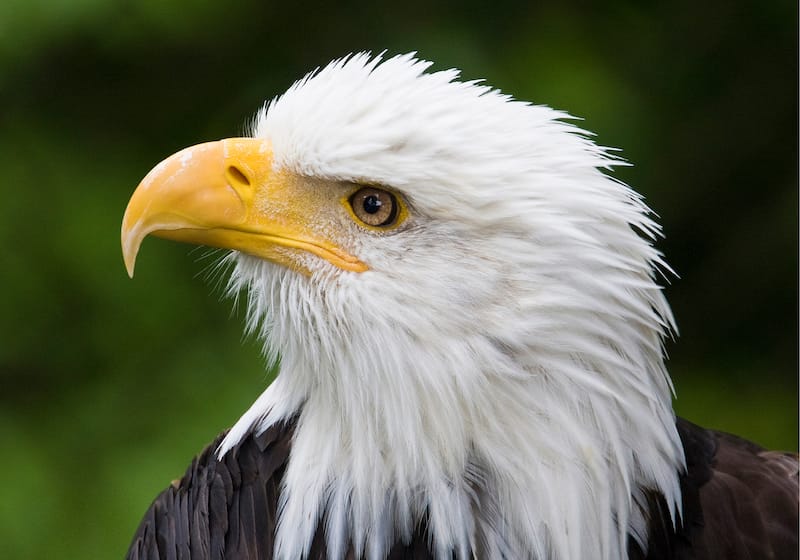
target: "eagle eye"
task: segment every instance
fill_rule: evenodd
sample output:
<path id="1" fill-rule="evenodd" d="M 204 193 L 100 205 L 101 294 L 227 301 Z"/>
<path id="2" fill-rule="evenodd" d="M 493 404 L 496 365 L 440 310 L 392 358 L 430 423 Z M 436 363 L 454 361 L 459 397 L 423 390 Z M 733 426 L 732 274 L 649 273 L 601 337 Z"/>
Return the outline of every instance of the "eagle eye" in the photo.
<path id="1" fill-rule="evenodd" d="M 387 191 L 373 187 L 363 187 L 354 193 L 348 200 L 355 217 L 364 224 L 371 227 L 386 227 L 394 225 L 397 219 L 399 210 L 399 204 L 395 195 Z"/>

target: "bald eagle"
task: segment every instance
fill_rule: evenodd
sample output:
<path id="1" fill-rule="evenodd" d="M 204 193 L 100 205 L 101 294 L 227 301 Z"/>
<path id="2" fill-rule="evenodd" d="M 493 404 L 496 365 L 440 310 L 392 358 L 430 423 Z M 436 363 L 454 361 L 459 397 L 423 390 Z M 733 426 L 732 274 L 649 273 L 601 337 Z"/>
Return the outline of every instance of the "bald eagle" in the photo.
<path id="1" fill-rule="evenodd" d="M 153 502 L 131 544 L 129 558 L 265 558 L 288 559 L 476 558 L 480 559 L 797 558 L 798 457 L 766 450 L 734 436 L 708 430 L 676 418 L 671 405 L 672 385 L 664 364 L 663 340 L 675 327 L 658 279 L 670 269 L 652 243 L 661 233 L 641 197 L 607 173 L 619 161 L 558 111 L 517 101 L 480 83 L 459 81 L 457 70 L 428 72 L 430 64 L 409 54 L 388 59 L 361 54 L 341 59 L 305 77 L 257 113 L 250 136 L 205 143 L 180 151 L 153 168 L 131 196 L 122 224 L 122 251 L 130 276 L 142 240 L 149 235 L 229 250 L 230 292 L 247 294 L 248 330 L 262 337 L 266 354 L 279 368 L 277 377 L 227 433 L 220 436 Z"/>

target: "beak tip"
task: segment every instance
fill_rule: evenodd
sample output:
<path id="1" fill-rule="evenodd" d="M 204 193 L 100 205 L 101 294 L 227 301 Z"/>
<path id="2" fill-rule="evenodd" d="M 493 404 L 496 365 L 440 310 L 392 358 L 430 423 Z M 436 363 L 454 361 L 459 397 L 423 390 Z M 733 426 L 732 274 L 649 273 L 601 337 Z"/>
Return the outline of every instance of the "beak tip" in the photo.
<path id="1" fill-rule="evenodd" d="M 141 237 L 131 236 L 127 230 L 123 228 L 122 241 L 122 249 L 123 259 L 127 273 L 130 278 L 133 278 L 134 274 L 135 265 L 139 247 L 141 243 Z"/>
<path id="2" fill-rule="evenodd" d="M 132 257 L 129 253 L 124 253 L 123 258 L 126 270 L 129 278 L 133 278 L 134 275 L 135 263 L 136 258 L 134 254 Z"/>

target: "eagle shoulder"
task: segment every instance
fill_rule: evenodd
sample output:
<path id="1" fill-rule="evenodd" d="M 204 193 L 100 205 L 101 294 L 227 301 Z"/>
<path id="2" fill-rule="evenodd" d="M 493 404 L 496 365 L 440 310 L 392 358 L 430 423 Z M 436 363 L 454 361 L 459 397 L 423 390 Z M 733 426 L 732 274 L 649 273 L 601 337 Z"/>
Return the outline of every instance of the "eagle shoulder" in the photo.
<path id="1" fill-rule="evenodd" d="M 224 558 L 259 559 L 272 558 L 280 485 L 289 455 L 293 423 L 275 424 L 260 435 L 250 435 L 220 459 L 216 451 L 225 434 L 221 435 L 196 457 L 182 478 L 169 486 L 154 500 L 137 529 L 127 555 L 129 560 L 144 560 L 189 558 L 218 559 Z"/>
<path id="2" fill-rule="evenodd" d="M 650 544 L 647 558 L 652 560 L 664 558 L 708 560 L 763 559 L 798 559 L 798 458 L 796 454 L 768 451 L 752 442 L 727 433 L 705 429 L 679 418 L 676 422 L 686 457 L 686 472 L 681 476 L 682 514 L 676 530 L 669 529 L 668 513 L 663 504 L 654 503 L 650 523 Z"/>
<path id="3" fill-rule="evenodd" d="M 716 557 L 729 559 L 742 558 L 798 559 L 798 457 L 794 455 L 766 450 L 751 442 L 727 433 L 712 432 L 716 445 L 716 452 L 711 463 L 712 475 L 708 483 L 700 488 L 700 497 L 705 525 L 702 542 L 704 548 L 715 551 Z"/>

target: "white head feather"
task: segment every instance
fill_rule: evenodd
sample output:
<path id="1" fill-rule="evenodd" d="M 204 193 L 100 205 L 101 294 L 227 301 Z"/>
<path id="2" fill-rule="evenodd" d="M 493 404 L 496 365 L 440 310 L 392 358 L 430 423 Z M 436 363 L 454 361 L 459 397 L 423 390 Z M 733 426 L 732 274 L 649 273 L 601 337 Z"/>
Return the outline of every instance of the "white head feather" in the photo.
<path id="1" fill-rule="evenodd" d="M 478 83 L 457 81 L 458 71 L 424 73 L 430 64 L 406 55 L 383 61 L 363 54 L 337 61 L 297 83 L 257 115 L 253 135 L 271 140 L 276 168 L 306 176 L 389 186 L 402 194 L 411 209 L 407 226 L 385 235 L 355 234 L 341 244 L 371 268 L 362 274 L 341 271 L 323 260 L 309 255 L 310 277 L 237 253 L 231 288 L 249 293 L 250 324 L 264 339 L 268 353 L 280 357 L 280 375 L 234 427 L 219 450 L 223 454 L 247 434 L 299 413 L 282 499 L 277 553 L 280 558 L 301 558 L 308 549 L 319 521 L 324 518 L 330 558 L 341 558 L 349 540 L 365 558 L 383 558 L 394 540 L 408 538 L 421 518 L 428 515 L 435 553 L 486 558 L 625 558 L 628 534 L 642 541 L 645 530 L 641 507 L 645 488 L 661 492 L 673 510 L 679 502 L 678 473 L 684 462 L 671 406 L 671 385 L 663 363 L 662 341 L 674 322 L 655 275 L 664 264 L 651 242 L 660 230 L 638 195 L 603 171 L 618 163 L 557 111 L 520 102 Z"/>

